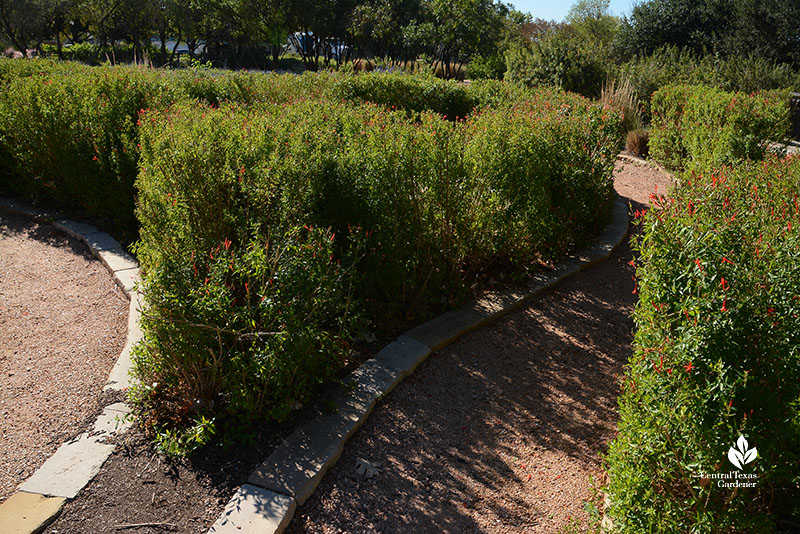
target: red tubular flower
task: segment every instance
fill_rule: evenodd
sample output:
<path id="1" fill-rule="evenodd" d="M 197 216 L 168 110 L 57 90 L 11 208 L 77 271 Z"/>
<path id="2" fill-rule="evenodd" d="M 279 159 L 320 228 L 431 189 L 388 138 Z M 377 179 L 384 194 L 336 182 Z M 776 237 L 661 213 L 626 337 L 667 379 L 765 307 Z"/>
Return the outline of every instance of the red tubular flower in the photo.
<path id="1" fill-rule="evenodd" d="M 727 310 L 726 303 L 726 299 L 723 299 L 723 304 L 721 310 L 721 311 L 726 312 Z"/>

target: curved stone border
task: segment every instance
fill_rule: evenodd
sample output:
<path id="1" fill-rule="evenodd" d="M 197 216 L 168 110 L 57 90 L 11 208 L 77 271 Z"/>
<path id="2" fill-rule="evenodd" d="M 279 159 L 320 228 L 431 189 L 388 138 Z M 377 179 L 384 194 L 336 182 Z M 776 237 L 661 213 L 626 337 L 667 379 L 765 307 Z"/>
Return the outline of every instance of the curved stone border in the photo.
<path id="1" fill-rule="evenodd" d="M 106 406 L 93 424 L 92 429 L 66 442 L 29 478 L 18 487 L 18 491 L 0 505 L 0 524 L 4 533 L 33 534 L 40 532 L 56 519 L 67 500 L 74 498 L 94 477 L 114 449 L 114 445 L 107 441 L 110 437 L 127 429 L 132 424 L 124 418 L 131 410 L 123 401 Z M 133 290 L 139 275 L 138 262 L 111 236 L 92 225 L 60 217 L 58 213 L 36 208 L 22 201 L 0 198 L 0 211 L 26 217 L 42 223 L 50 224 L 59 230 L 86 243 L 90 250 L 103 264 L 130 301 L 126 343 L 103 390 L 125 390 L 130 384 L 129 372 L 131 367 L 130 349 L 142 336 L 139 326 L 139 295 Z"/>
<path id="2" fill-rule="evenodd" d="M 336 463 L 349 437 L 365 422 L 377 403 L 431 354 L 466 333 L 481 327 L 524 305 L 547 288 L 584 269 L 607 259 L 628 233 L 628 206 L 618 197 L 613 208 L 612 219 L 593 246 L 569 256 L 554 270 L 534 275 L 525 289 L 492 292 L 460 308 L 443 314 L 401 335 L 351 374 L 352 390 L 336 399 L 337 413 L 321 417 L 296 429 L 249 477 L 247 483 L 239 488 L 208 533 L 280 533 L 287 527 L 297 506 L 303 504 L 316 488 L 327 470 Z M 0 505 L 0 522 L 9 533 L 34 534 L 43 530 L 57 517 L 66 501 L 73 498 L 97 473 L 115 447 L 105 441 L 115 433 L 125 430 L 130 424 L 119 420 L 130 412 L 124 402 L 106 406 L 91 430 L 65 443 L 8 499 Z M 111 236 L 91 225 L 62 218 L 56 213 L 38 209 L 23 202 L 0 198 L 0 210 L 52 224 L 58 229 L 85 242 L 106 267 L 130 300 L 127 342 L 104 389 L 121 390 L 129 386 L 130 349 L 142 336 L 138 326 L 139 298 L 133 287 L 138 277 L 138 264 Z"/>
<path id="3" fill-rule="evenodd" d="M 296 507 L 303 504 L 315 490 L 327 470 L 336 463 L 348 439 L 365 421 L 379 400 L 383 398 L 433 352 L 449 344 L 462 335 L 483 326 L 520 307 L 549 287 L 586 268 L 606 260 L 628 233 L 628 205 L 618 197 L 613 208 L 612 220 L 594 245 L 578 253 L 568 256 L 555 270 L 534 275 L 526 289 L 493 292 L 460 308 L 443 314 L 406 332 L 384 348 L 373 358 L 365 362 L 350 375 L 354 388 L 348 393 L 343 393 L 335 400 L 338 409 L 335 414 L 322 416 L 298 428 L 276 448 L 270 456 L 252 472 L 246 483 L 238 489 L 207 534 L 273 534 L 283 532 L 293 517 Z"/>

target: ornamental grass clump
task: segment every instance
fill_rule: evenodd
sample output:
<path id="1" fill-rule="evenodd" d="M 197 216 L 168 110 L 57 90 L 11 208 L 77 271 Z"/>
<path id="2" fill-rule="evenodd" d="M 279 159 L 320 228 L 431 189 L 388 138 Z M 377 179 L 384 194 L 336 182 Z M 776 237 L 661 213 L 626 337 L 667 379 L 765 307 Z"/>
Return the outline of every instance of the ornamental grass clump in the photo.
<path id="1" fill-rule="evenodd" d="M 749 162 L 700 174 L 685 174 L 673 197 L 655 196 L 647 213 L 639 213 L 641 233 L 635 241 L 638 303 L 634 315 L 636 327 L 634 350 L 623 379 L 618 432 L 607 457 L 612 516 L 616 532 L 774 532 L 777 528 L 797 523 L 800 516 L 800 240 L 800 160 L 769 157 L 762 162 Z M 740 468 L 729 460 L 729 452 L 742 435 L 758 455 Z M 724 487 L 724 482 L 746 481 L 755 487 Z M 732 472 L 738 479 L 719 478 Z"/>

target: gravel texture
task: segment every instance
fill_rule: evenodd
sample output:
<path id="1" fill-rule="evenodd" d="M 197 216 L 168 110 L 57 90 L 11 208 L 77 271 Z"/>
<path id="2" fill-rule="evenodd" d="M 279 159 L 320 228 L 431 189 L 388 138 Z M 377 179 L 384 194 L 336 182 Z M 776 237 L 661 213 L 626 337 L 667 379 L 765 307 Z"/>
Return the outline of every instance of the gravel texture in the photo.
<path id="1" fill-rule="evenodd" d="M 82 242 L 55 231 L 51 226 L 37 224 L 27 219 L 0 213 L 0 422 L 0 500 L 5 499 L 65 441 L 80 433 L 100 410 L 102 388 L 124 344 L 127 331 L 128 302 L 107 271 Z"/>
<path id="2" fill-rule="evenodd" d="M 560 532 L 578 520 L 577 531 L 591 524 L 583 501 L 602 507 L 592 488 L 604 483 L 600 457 L 615 433 L 617 379 L 629 354 L 633 326 L 630 316 L 634 303 L 630 248 L 625 243 L 605 262 L 572 277 L 533 300 L 529 306 L 467 336 L 434 355 L 382 402 L 349 444 L 338 464 L 326 475 L 317 491 L 299 510 L 288 531 L 292 533 L 485 533 Z M 259 428 L 253 444 L 227 449 L 214 447 L 189 459 L 169 461 L 157 455 L 152 446 L 135 430 L 120 437 L 120 445 L 99 474 L 46 532 L 50 534 L 117 532 L 120 527 L 137 523 L 143 526 L 122 530 L 138 534 L 167 532 L 202 533 L 215 521 L 235 489 L 291 428 Z M 646 165 L 619 163 L 615 180 L 618 191 L 638 209 L 646 205 L 651 191 L 667 191 L 669 178 Z M 307 420 L 315 414 L 305 413 L 296 420 Z"/>
<path id="3" fill-rule="evenodd" d="M 584 508 L 587 501 L 602 509 L 596 490 L 605 482 L 600 460 L 615 432 L 618 380 L 631 349 L 633 324 L 630 317 L 635 301 L 631 250 L 626 241 L 606 262 L 572 277 L 534 299 L 529 306 L 463 338 L 433 356 L 386 398 L 347 446 L 338 464 L 329 472 L 314 495 L 298 511 L 288 530 L 291 534 L 310 533 L 477 532 L 488 533 L 559 532 L 588 529 L 595 522 Z M 647 205 L 650 192 L 668 190 L 669 178 L 645 165 L 627 163 L 617 165 L 615 188 L 638 209 Z M 369 478 L 356 472 L 359 458 L 378 465 L 378 473 Z"/>

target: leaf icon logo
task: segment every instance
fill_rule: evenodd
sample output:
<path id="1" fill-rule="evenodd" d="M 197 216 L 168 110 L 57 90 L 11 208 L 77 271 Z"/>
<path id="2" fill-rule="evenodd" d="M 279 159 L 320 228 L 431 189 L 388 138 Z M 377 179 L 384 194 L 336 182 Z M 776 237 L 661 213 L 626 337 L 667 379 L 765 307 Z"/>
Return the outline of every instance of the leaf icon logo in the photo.
<path id="1" fill-rule="evenodd" d="M 746 439 L 740 435 L 735 445 L 730 448 L 728 452 L 728 458 L 730 462 L 740 470 L 744 467 L 744 465 L 753 461 L 757 456 L 757 448 L 748 449 L 748 444 Z"/>

